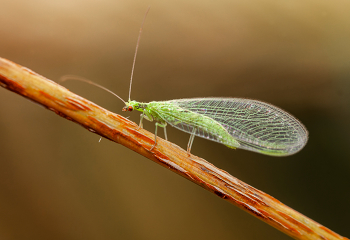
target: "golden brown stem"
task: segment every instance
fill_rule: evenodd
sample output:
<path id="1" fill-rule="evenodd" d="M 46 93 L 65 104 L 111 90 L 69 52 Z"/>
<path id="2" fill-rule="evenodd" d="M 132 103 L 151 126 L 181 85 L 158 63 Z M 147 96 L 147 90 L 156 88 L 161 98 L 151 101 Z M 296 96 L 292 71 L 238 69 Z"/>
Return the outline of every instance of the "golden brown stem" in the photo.
<path id="1" fill-rule="evenodd" d="M 283 204 L 274 198 L 250 186 L 211 164 L 203 159 L 192 155 L 188 156 L 187 152 L 176 145 L 159 138 L 156 147 L 150 150 L 154 143 L 154 135 L 143 129 L 139 129 L 137 124 L 117 114 L 110 112 L 95 104 L 71 92 L 58 84 L 6 59 L 0 58 L 0 85 L 29 99 L 42 105 L 48 109 L 69 120 L 74 121 L 90 131 L 123 145 L 159 164 L 173 171 L 237 206 L 283 232 L 296 239 L 330 240 L 341 239 L 348 239 L 341 236 Z"/>

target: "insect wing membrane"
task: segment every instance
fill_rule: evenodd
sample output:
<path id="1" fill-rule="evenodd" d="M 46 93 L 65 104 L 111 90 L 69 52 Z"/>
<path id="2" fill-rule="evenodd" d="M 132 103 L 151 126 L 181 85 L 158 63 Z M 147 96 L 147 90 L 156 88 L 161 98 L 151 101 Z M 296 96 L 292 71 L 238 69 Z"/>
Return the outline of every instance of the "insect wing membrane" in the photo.
<path id="1" fill-rule="evenodd" d="M 283 110 L 267 103 L 255 100 L 236 98 L 195 98 L 191 99 L 183 99 L 160 102 L 164 106 L 158 109 L 159 116 L 171 125 L 185 132 L 224 144 L 230 147 L 236 147 L 269 155 L 282 156 L 290 155 L 296 153 L 304 147 L 308 138 L 308 133 L 306 129 L 299 120 Z"/>

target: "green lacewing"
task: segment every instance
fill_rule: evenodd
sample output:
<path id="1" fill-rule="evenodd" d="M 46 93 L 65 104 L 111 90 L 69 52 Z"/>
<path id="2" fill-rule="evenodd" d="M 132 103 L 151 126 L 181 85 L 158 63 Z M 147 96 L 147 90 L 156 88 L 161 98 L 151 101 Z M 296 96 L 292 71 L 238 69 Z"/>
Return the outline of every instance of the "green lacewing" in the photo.
<path id="1" fill-rule="evenodd" d="M 147 103 L 142 103 L 135 101 L 128 101 L 122 111 L 128 111 L 137 110 L 142 112 L 141 116 L 140 127 L 142 127 L 142 119 L 144 118 L 150 121 L 156 121 L 156 135 L 158 126 L 165 128 L 168 124 L 178 129 L 191 134 L 187 149 L 189 153 L 195 136 L 197 136 L 221 143 L 231 148 L 240 148 L 268 155 L 281 156 L 286 156 L 296 153 L 304 147 L 308 138 L 308 133 L 305 127 L 294 117 L 285 111 L 270 104 L 256 100 L 237 98 L 194 98 L 190 99 L 182 99 L 166 101 L 155 101 Z"/>
<path id="2" fill-rule="evenodd" d="M 193 141 L 195 136 L 201 137 L 207 139 L 223 144 L 231 148 L 239 148 L 273 156 L 286 156 L 291 155 L 299 151 L 306 145 L 308 138 L 308 132 L 301 122 L 290 114 L 283 110 L 271 104 L 256 100 L 237 98 L 195 98 L 164 101 L 154 101 L 146 103 L 130 100 L 131 90 L 133 75 L 138 48 L 145 18 L 149 10 L 148 9 L 142 22 L 138 38 L 133 63 L 129 91 L 129 99 L 126 103 L 121 97 L 102 86 L 88 80 L 79 78 L 72 76 L 68 76 L 64 79 L 72 79 L 84 81 L 91 84 L 99 87 L 111 93 L 116 96 L 125 103 L 122 111 L 131 111 L 136 110 L 142 112 L 139 127 L 142 127 L 143 118 L 149 121 L 155 121 L 155 142 L 150 151 L 157 145 L 157 131 L 158 127 L 164 128 L 165 139 L 167 140 L 166 127 L 168 124 L 180 130 L 191 134 L 187 147 L 187 152 L 190 153 Z"/>

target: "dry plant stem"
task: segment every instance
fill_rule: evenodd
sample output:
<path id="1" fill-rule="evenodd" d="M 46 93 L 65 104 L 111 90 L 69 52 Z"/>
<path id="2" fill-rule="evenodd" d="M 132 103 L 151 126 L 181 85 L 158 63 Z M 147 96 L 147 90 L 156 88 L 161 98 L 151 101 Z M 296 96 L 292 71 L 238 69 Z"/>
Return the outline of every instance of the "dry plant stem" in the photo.
<path id="1" fill-rule="evenodd" d="M 208 162 L 194 155 L 188 156 L 187 152 L 176 145 L 159 138 L 156 147 L 150 150 L 154 143 L 154 135 L 143 129 L 138 129 L 138 125 L 117 114 L 110 112 L 87 100 L 73 93 L 56 83 L 41 76 L 26 68 L 0 57 L 0 85 L 5 88 L 21 95 L 55 112 L 60 116 L 77 123 L 90 131 L 98 134 L 110 140 L 121 144 L 199 185 L 283 232 L 296 239 L 330 240 L 341 239 L 348 239 L 341 236 L 283 204 L 269 195 L 254 188 L 232 176 Z"/>

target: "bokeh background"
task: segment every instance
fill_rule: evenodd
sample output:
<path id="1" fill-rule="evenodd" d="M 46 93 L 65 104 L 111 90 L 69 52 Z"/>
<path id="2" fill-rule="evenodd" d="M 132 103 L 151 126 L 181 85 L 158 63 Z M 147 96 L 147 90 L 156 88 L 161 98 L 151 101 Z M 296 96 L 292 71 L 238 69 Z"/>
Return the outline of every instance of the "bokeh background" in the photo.
<path id="1" fill-rule="evenodd" d="M 272 103 L 290 112 L 304 123 L 310 134 L 309 142 L 303 150 L 295 155 L 283 158 L 265 156 L 241 150 L 232 150 L 222 145 L 196 137 L 192 152 L 247 183 L 273 196 L 289 206 L 342 235 L 350 237 L 350 192 L 350 27 L 350 2 L 345 0 L 253 1 L 222 0 L 218 1 L 200 1 L 74 0 L 47 1 L 43 0 L 2 0 L 0 10 L 0 56 L 25 66 L 56 82 L 64 74 L 73 74 L 85 77 L 105 86 L 126 99 L 135 46 L 141 22 L 147 7 L 152 6 L 145 23 L 135 70 L 132 98 L 142 102 L 183 98 L 216 96 L 252 98 Z M 98 136 L 13 93 L 0 88 L 0 238 L 4 240 L 31 239 L 238 239 L 291 239 L 275 229 L 196 185 L 122 146 L 104 139 L 99 143 Z M 112 111 L 139 122 L 139 113 L 121 113 L 122 102 L 102 90 L 80 82 L 66 82 L 66 87 Z M 190 135 L 168 127 L 169 140 L 185 148 Z M 153 132 L 155 124 L 146 122 L 144 127 Z"/>

